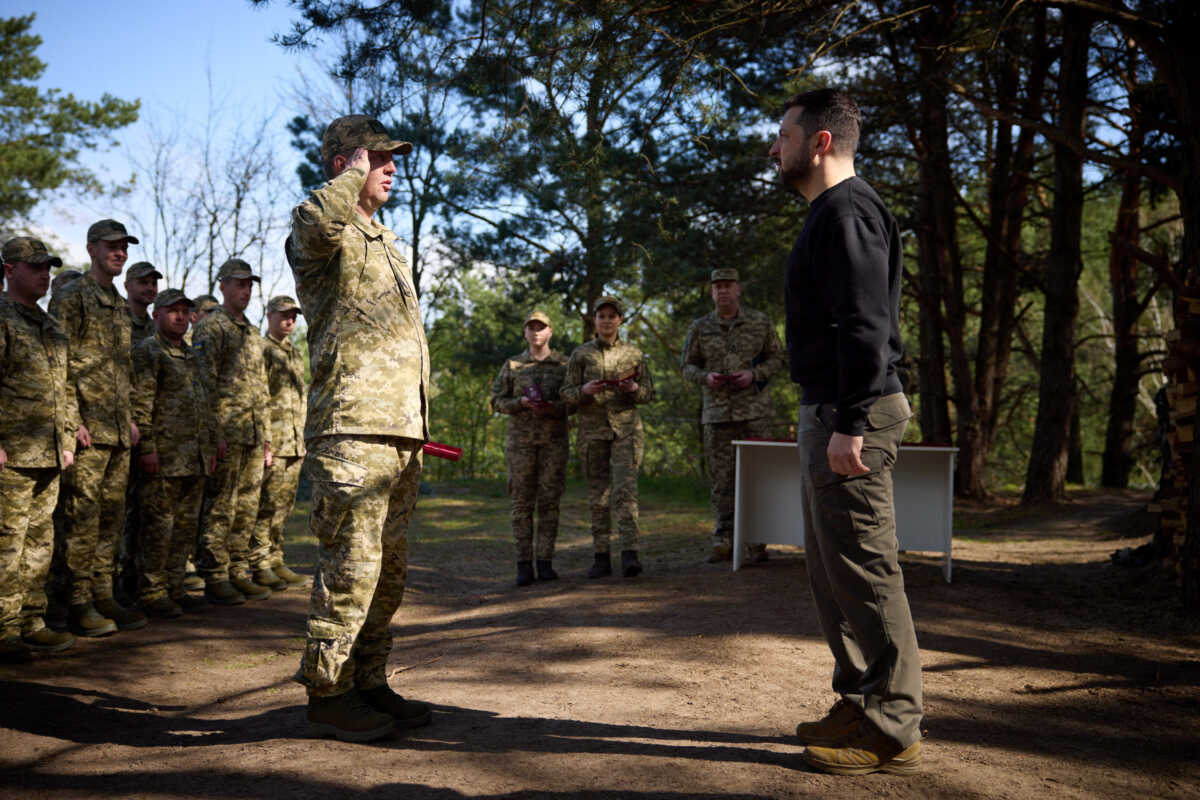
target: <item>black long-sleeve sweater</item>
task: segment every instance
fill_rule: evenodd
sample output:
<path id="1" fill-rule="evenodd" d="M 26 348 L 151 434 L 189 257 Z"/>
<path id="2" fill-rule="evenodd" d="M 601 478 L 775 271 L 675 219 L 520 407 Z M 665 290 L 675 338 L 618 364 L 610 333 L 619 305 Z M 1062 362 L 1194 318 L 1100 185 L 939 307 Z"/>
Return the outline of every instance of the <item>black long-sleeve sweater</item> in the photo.
<path id="1" fill-rule="evenodd" d="M 835 431 L 850 435 L 862 435 L 870 406 L 881 396 L 903 391 L 894 366 L 902 354 L 899 315 L 902 250 L 898 225 L 870 184 L 853 176 L 826 190 L 812 202 L 805 224 L 789 256 L 785 285 L 786 333 L 792 380 L 802 386 L 804 404 L 833 403 L 838 409 Z"/>

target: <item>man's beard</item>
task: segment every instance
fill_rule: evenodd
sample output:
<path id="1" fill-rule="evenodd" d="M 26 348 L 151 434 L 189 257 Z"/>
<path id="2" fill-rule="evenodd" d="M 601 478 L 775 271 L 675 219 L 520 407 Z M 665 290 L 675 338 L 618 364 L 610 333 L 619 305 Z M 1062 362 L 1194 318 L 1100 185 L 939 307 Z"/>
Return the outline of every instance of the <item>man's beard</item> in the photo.
<path id="1" fill-rule="evenodd" d="M 784 188 L 794 193 L 799 193 L 799 187 L 804 180 L 809 176 L 813 168 L 812 162 L 802 160 L 794 163 L 786 168 L 781 165 L 779 172 L 779 181 Z"/>

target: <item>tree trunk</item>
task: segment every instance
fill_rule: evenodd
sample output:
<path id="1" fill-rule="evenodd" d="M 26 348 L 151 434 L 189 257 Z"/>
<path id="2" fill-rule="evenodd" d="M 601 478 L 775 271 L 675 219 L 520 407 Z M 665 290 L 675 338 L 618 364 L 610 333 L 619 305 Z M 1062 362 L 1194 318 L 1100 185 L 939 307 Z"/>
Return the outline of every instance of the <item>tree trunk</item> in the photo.
<path id="1" fill-rule="evenodd" d="M 1109 263 L 1112 309 L 1115 369 L 1110 399 L 1102 466 L 1101 485 L 1110 488 L 1127 488 L 1133 466 L 1133 431 L 1141 364 L 1141 355 L 1138 340 L 1138 319 L 1141 309 L 1137 292 L 1138 262 L 1119 242 L 1139 245 L 1141 188 L 1142 178 L 1132 173 L 1125 176 L 1113 234 Z M 1144 136 L 1142 126 L 1135 116 L 1129 135 L 1129 159 L 1140 159 Z"/>
<path id="2" fill-rule="evenodd" d="M 1042 344 L 1038 412 L 1022 502 L 1026 504 L 1063 500 L 1071 422 L 1077 402 L 1074 380 L 1075 328 L 1079 304 L 1077 286 L 1082 267 L 1081 241 L 1083 201 L 1082 158 L 1066 145 L 1054 145 L 1054 205 L 1051 218 L 1051 245 L 1044 280 L 1045 307 Z M 1062 10 L 1063 44 L 1059 85 L 1059 127 L 1071 137 L 1083 141 L 1087 90 L 1087 58 L 1092 20 L 1074 7 Z"/>

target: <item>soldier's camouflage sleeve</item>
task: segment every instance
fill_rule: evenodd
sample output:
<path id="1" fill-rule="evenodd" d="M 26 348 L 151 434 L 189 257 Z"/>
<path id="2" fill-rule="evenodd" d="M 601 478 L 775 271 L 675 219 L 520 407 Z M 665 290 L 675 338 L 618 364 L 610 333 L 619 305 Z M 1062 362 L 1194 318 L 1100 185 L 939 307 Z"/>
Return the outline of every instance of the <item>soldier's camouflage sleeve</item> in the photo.
<path id="1" fill-rule="evenodd" d="M 64 417 L 62 429 L 62 435 L 63 451 L 74 453 L 76 449 L 76 436 L 80 420 L 79 408 L 76 396 L 69 381 L 67 365 L 69 357 L 68 343 L 65 336 L 61 343 L 61 351 L 59 355 L 63 365 L 57 372 L 58 376 L 56 382 L 57 396 L 63 398 L 64 404 Z"/>
<path id="2" fill-rule="evenodd" d="M 293 252 L 304 254 L 305 260 L 310 261 L 335 254 L 341 244 L 342 231 L 355 213 L 355 206 L 367 175 L 361 168 L 353 167 L 347 169 L 323 186 L 312 191 L 307 199 L 292 211 L 293 229 L 291 235 Z"/>
<path id="3" fill-rule="evenodd" d="M 201 381 L 212 409 L 216 434 L 219 440 L 225 438 L 224 434 L 220 385 L 221 378 L 220 369 L 225 357 L 225 337 L 223 331 L 210 314 L 196 329 L 193 339 L 193 346 L 197 359 Z"/>
<path id="4" fill-rule="evenodd" d="M 759 357 L 761 361 L 752 368 L 755 383 L 765 384 L 778 372 L 784 368 L 787 363 L 787 357 L 774 325 L 768 318 L 765 322 L 767 334 L 765 343 Z"/>
<path id="5" fill-rule="evenodd" d="M 156 432 L 153 425 L 154 409 L 158 386 L 158 366 L 155 351 L 150 346 L 151 339 L 142 339 L 134 348 L 132 355 L 134 372 L 131 397 L 132 416 L 139 429 L 140 437 L 137 449 L 139 456 L 158 452 L 155 437 Z"/>
<path id="6" fill-rule="evenodd" d="M 698 339 L 699 319 L 690 324 L 687 332 L 681 360 L 682 374 L 685 380 L 699 384 L 704 384 L 707 374 L 710 370 L 706 369 L 705 361 L 698 345 Z"/>
<path id="7" fill-rule="evenodd" d="M 654 388 L 652 376 L 648 365 L 648 361 L 643 353 L 640 362 L 638 376 L 636 380 L 639 385 L 639 387 L 635 394 L 635 402 L 638 404 L 644 404 L 650 402 L 654 399 Z"/>
<path id="8" fill-rule="evenodd" d="M 68 352 L 79 344 L 82 334 L 80 327 L 82 317 L 80 305 L 81 299 L 80 293 L 61 293 L 53 296 L 48 306 L 48 312 L 56 321 L 68 338 Z M 79 411 L 82 401 L 79 395 L 79 384 L 68 360 L 67 384 L 76 410 L 74 416 L 77 425 L 82 422 Z"/>
<path id="9" fill-rule="evenodd" d="M 509 414 L 515 414 L 521 412 L 523 408 L 520 403 L 520 398 L 514 396 L 511 372 L 507 358 L 492 385 L 491 406 L 495 412 Z"/>
<path id="10" fill-rule="evenodd" d="M 566 376 L 560 391 L 560 398 L 567 404 L 569 408 L 576 409 L 581 405 L 590 404 L 593 397 L 582 393 L 584 364 L 580 354 L 580 348 L 576 348 L 569 358 L 566 369 Z"/>

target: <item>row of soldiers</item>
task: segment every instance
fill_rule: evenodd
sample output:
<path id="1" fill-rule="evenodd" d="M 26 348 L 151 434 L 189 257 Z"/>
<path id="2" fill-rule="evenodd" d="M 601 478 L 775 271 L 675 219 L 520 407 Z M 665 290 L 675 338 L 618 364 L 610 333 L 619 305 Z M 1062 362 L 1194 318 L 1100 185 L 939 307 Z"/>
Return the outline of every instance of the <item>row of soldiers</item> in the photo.
<path id="1" fill-rule="evenodd" d="M 517 586 L 558 578 L 552 564 L 568 451 L 568 416 L 578 413 L 577 447 L 588 490 L 594 560 L 587 576 L 595 579 L 613 574 L 610 541 L 614 518 L 621 543 L 621 572 L 626 578 L 640 574 L 637 478 L 644 450 L 644 429 L 636 407 L 653 399 L 653 383 L 646 359 L 637 347 L 619 338 L 624 306 L 615 296 L 603 296 L 593 305 L 594 338 L 577 348 L 568 358 L 550 348 L 551 318 L 539 310 L 528 315 L 523 328 L 528 349 L 506 360 L 493 384 L 491 401 L 494 411 L 512 415 L 506 441 L 511 521 L 517 552 Z M 771 320 L 760 312 L 740 306 L 741 286 L 737 269 L 720 268 L 710 274 L 714 311 L 690 324 L 683 350 L 681 369 L 685 380 L 701 386 L 703 440 L 710 481 L 714 524 L 710 564 L 731 559 L 734 520 L 735 440 L 769 437 L 772 412 L 769 383 L 785 363 L 785 354 Z M 747 556 L 756 562 L 767 559 L 765 545 L 751 545 Z"/>
<path id="2" fill-rule="evenodd" d="M 217 272 L 223 303 L 210 295 L 192 301 L 180 289 L 157 290 L 162 274 L 145 261 L 125 270 L 126 299 L 113 286 L 137 240 L 119 221 L 108 219 L 93 224 L 86 235 L 91 267 L 85 274 L 67 269 L 56 276 L 48 313 L 38 305 L 51 285 L 50 272 L 63 264 L 40 240 L 19 236 L 3 244 L 4 293 L 0 297 L 0 551 L 0 660 L 27 660 L 34 651 L 57 652 L 72 645 L 75 635 L 93 637 L 145 627 L 149 617 L 172 618 L 212 603 L 235 606 L 306 580 L 283 564 L 282 532 L 294 501 L 304 449 L 305 386 L 302 357 L 289 340 L 300 307 L 290 297 L 273 297 L 267 305 L 268 331 L 265 336 L 244 317 L 257 277 L 247 262 L 231 258 Z M 193 556 L 204 585 L 204 598 L 188 594 L 187 567 Z"/>

